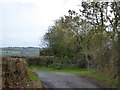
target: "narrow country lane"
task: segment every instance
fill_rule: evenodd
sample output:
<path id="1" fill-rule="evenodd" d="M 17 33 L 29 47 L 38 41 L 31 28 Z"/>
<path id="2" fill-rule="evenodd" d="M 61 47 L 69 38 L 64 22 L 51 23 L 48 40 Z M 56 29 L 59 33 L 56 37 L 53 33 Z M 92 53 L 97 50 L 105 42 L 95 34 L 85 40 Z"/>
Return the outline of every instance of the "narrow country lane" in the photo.
<path id="1" fill-rule="evenodd" d="M 82 77 L 72 74 L 63 73 L 59 72 L 50 72 L 38 71 L 37 73 L 39 76 L 43 84 L 46 88 L 101 88 L 99 87 L 98 86 L 93 84 L 89 81 Z"/>

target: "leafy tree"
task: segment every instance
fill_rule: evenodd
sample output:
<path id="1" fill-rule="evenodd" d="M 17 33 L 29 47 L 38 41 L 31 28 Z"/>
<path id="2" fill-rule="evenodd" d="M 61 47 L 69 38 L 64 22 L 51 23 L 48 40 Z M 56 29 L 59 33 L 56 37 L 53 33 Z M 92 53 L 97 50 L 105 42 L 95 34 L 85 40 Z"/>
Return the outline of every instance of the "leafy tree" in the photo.
<path id="1" fill-rule="evenodd" d="M 82 60 L 87 62 L 87 65 L 89 69 L 92 65 L 92 67 L 97 69 L 97 70 L 105 73 L 109 75 L 110 73 L 112 77 L 116 77 L 117 73 L 116 67 L 117 68 L 119 62 L 118 57 L 118 51 L 120 48 L 120 35 L 119 37 L 120 27 L 120 2 L 82 2 L 82 6 L 83 10 L 78 10 L 81 12 L 77 13 L 76 11 L 72 10 L 70 10 L 68 11 L 69 15 L 66 15 L 62 17 L 58 20 L 56 20 L 55 24 L 49 28 L 47 33 L 45 34 L 44 39 L 48 44 L 48 47 L 53 55 L 60 58 L 64 60 L 66 60 L 66 59 L 73 63 L 77 63 Z"/>

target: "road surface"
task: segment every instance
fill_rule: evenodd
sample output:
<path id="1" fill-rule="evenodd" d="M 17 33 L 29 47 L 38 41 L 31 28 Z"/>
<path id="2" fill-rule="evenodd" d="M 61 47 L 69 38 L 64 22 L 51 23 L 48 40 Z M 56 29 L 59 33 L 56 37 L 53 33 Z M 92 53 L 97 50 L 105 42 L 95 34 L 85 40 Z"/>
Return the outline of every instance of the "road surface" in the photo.
<path id="1" fill-rule="evenodd" d="M 50 72 L 38 71 L 37 73 L 39 76 L 41 80 L 41 81 L 46 88 L 101 88 L 96 85 L 92 83 L 86 79 L 82 77 L 72 74 L 57 72 Z"/>

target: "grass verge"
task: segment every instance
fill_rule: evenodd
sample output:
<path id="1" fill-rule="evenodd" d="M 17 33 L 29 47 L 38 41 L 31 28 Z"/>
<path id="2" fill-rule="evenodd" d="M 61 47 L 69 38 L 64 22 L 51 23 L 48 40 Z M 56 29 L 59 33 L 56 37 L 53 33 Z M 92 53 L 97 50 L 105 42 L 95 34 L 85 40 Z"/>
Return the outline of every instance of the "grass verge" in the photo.
<path id="1" fill-rule="evenodd" d="M 34 72 L 32 68 L 29 68 L 28 71 L 28 75 L 29 77 L 28 82 L 30 86 L 30 87 L 35 88 L 42 88 L 42 87 L 39 76 Z"/>
<path id="2" fill-rule="evenodd" d="M 103 87 L 117 87 L 118 79 L 117 78 L 115 79 L 108 76 L 105 76 L 103 73 L 97 72 L 96 71 L 91 69 L 89 70 L 86 68 L 67 68 L 57 69 L 50 67 L 48 67 L 34 66 L 29 67 L 33 70 L 36 70 L 34 71 L 38 70 L 52 72 L 62 72 L 74 74 L 79 75 L 84 77 L 88 77 L 99 81 L 101 81 L 99 82 L 104 84 Z"/>

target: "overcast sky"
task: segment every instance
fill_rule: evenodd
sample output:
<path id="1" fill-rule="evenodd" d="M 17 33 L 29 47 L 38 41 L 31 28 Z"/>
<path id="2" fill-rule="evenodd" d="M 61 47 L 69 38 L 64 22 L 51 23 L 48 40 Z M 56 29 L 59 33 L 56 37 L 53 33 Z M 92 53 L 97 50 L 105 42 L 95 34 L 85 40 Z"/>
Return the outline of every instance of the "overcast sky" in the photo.
<path id="1" fill-rule="evenodd" d="M 77 6 L 80 4 L 80 0 L 0 0 L 0 40 L 2 40 L 2 44 L 0 41 L 0 45 L 3 47 L 14 46 L 12 47 L 25 46 L 30 46 L 39 47 L 37 46 L 43 47 L 41 40 L 43 36 L 46 32 L 49 26 L 53 24 L 55 20 L 64 15 L 69 14 L 66 12 L 70 9 L 74 10 L 78 10 L 79 7 Z"/>

